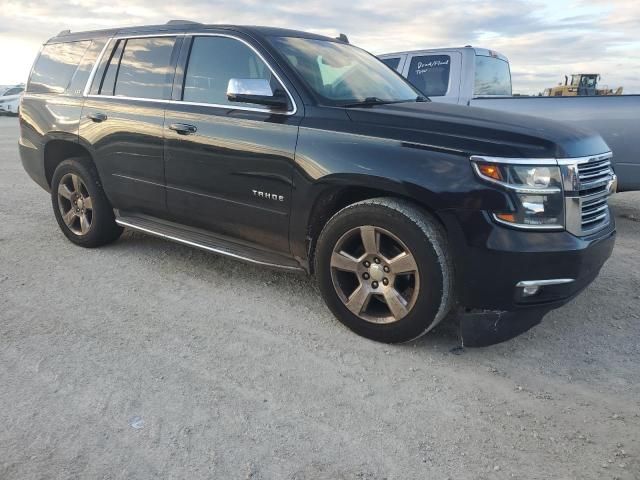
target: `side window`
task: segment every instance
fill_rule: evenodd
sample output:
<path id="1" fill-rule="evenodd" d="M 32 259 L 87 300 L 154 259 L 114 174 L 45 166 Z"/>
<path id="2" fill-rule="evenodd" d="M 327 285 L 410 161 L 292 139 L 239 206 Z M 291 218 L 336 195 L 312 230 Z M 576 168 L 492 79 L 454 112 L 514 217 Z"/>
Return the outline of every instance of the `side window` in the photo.
<path id="1" fill-rule="evenodd" d="M 105 38 L 98 39 L 94 39 L 84 55 L 72 79 L 68 88 L 68 92 L 75 95 L 81 95 L 85 88 L 90 75 L 96 61 L 106 43 L 107 39 Z"/>
<path id="2" fill-rule="evenodd" d="M 160 99 L 169 98 L 174 74 L 174 70 L 171 64 L 171 58 L 175 42 L 175 37 L 155 37 L 153 38 L 136 38 L 119 41 L 113 50 L 100 86 L 99 93 L 103 95 L 109 95 L 150 99 Z"/>
<path id="3" fill-rule="evenodd" d="M 33 93 L 56 93 L 60 94 L 65 92 L 84 54 L 91 43 L 90 41 L 81 41 L 79 42 L 49 44 L 44 46 L 35 64 L 26 90 Z"/>
<path id="4" fill-rule="evenodd" d="M 261 79 L 270 80 L 273 92 L 282 88 L 272 74 L 268 67 L 256 53 L 246 45 L 238 40 L 226 37 L 207 36 L 207 37 L 194 37 L 185 76 L 183 94 L 183 101 L 188 102 L 238 106 L 239 104 L 229 101 L 226 94 L 229 80 L 233 78 L 242 79 Z M 263 110 L 265 106 L 255 106 Z"/>
<path id="5" fill-rule="evenodd" d="M 400 57 L 392 57 L 394 58 L 389 58 L 381 59 L 381 61 L 394 70 L 397 70 L 400 62 Z"/>
<path id="6" fill-rule="evenodd" d="M 111 56 L 107 65 L 106 71 L 99 88 L 99 93 L 102 95 L 107 95 L 111 96 L 114 95 L 115 82 L 122 55 L 123 50 L 126 40 L 119 40 L 116 45 L 115 49 L 111 52 Z"/>
<path id="7" fill-rule="evenodd" d="M 512 93 L 511 76 L 508 62 L 498 58 L 486 56 L 478 56 L 477 54 L 475 64 L 476 69 L 475 74 L 475 79 L 474 96 L 496 95 L 503 96 L 510 96 Z"/>
<path id="8" fill-rule="evenodd" d="M 449 55 L 430 55 L 426 56 L 416 56 L 412 57 L 407 79 L 427 96 L 432 97 L 446 95 L 449 87 L 449 82 L 451 63 L 451 59 Z"/>

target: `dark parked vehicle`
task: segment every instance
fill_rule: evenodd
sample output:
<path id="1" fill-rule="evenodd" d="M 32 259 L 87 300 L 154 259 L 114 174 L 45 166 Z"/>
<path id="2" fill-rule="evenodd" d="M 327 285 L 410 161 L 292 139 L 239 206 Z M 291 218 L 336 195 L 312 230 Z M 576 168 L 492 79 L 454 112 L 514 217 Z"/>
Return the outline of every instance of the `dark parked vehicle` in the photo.
<path id="1" fill-rule="evenodd" d="M 399 75 L 371 55 L 341 39 L 266 27 L 208 26 L 187 22 L 170 22 L 166 25 L 79 33 L 64 32 L 48 41 L 34 64 L 20 110 L 20 153 L 25 169 L 34 180 L 51 193 L 54 214 L 65 236 L 78 246 L 95 247 L 115 241 L 125 227 L 258 264 L 316 274 L 322 295 L 337 318 L 360 335 L 387 343 L 412 340 L 434 328 L 451 311 L 461 312 L 463 341 L 478 344 L 501 340 L 540 321 L 543 315 L 580 293 L 596 276 L 613 249 L 615 226 L 606 201 L 617 180 L 610 167 L 610 150 L 597 134 L 533 117 L 431 102 Z"/>

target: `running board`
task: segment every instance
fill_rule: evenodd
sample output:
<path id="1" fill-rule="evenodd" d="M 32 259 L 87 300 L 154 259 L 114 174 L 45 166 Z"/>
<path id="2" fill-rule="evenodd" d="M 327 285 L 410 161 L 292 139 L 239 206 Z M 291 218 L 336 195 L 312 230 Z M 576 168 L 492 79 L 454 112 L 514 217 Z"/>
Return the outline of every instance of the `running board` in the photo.
<path id="1" fill-rule="evenodd" d="M 121 226 L 156 236 L 179 243 L 191 246 L 246 262 L 275 268 L 293 271 L 305 271 L 298 262 L 287 256 L 261 250 L 257 248 L 234 242 L 226 238 L 222 238 L 204 230 L 182 225 L 148 216 L 115 211 L 116 215 L 116 223 Z"/>

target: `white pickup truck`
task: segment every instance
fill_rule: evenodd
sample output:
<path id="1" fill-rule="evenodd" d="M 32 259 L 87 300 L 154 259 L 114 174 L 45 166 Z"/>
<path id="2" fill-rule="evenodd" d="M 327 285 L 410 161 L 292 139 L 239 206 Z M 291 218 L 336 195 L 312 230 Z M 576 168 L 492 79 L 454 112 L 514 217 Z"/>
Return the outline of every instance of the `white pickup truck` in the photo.
<path id="1" fill-rule="evenodd" d="M 405 77 L 433 101 L 459 104 L 537 116 L 585 127 L 599 132 L 614 153 L 613 161 L 619 181 L 619 190 L 640 190 L 640 95 L 553 97 L 531 96 L 512 96 L 511 74 L 508 59 L 497 52 L 480 48 L 464 47 L 459 48 L 410 51 L 378 55 L 382 61 Z"/>

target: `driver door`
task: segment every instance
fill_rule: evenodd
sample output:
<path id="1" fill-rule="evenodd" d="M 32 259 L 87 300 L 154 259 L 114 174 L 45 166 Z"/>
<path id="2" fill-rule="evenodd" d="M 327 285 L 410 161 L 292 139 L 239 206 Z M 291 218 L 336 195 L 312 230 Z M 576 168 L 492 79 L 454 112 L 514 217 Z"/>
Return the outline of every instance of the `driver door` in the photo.
<path id="1" fill-rule="evenodd" d="M 165 169 L 168 211 L 177 221 L 282 253 L 289 253 L 289 220 L 291 204 L 293 161 L 301 116 L 292 97 L 259 52 L 245 40 L 225 33 L 198 35 L 186 38 L 181 52 L 171 104 L 167 105 L 164 127 Z M 289 109 L 277 111 L 262 105 L 232 102 L 225 95 L 230 79 L 270 79 L 273 89 L 284 89 L 290 100 Z"/>

